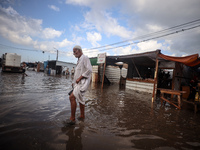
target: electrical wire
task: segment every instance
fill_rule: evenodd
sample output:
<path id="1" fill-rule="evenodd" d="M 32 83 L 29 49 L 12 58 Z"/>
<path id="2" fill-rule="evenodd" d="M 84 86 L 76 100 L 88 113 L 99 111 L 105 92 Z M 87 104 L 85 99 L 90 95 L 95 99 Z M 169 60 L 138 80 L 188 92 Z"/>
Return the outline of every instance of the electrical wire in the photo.
<path id="1" fill-rule="evenodd" d="M 135 38 L 123 41 L 110 44 L 98 47 L 91 48 L 89 49 L 85 49 L 84 52 L 88 53 L 92 52 L 103 51 L 107 51 L 116 48 L 125 47 L 123 46 L 128 46 L 152 40 L 160 38 L 171 35 L 181 32 L 193 29 L 199 27 L 200 27 L 200 19 L 199 19 L 192 21 L 179 25 L 172 27 L 159 31 L 151 33 L 137 37 L 135 37 Z M 18 47 L 9 46 L 2 44 L 0 44 L 2 46 L 11 48 L 20 50 L 31 51 L 42 51 L 43 53 L 46 52 L 50 53 L 55 52 L 56 54 L 56 51 L 54 50 L 49 51 L 45 51 L 34 49 L 16 48 Z M 67 53 L 69 52 L 61 51 L 59 49 L 59 53 Z M 110 47 L 114 45 L 118 45 L 119 45 L 120 46 L 118 46 Z M 123 44 L 121 43 L 127 43 L 122 45 L 121 45 L 118 44 Z M 186 29 L 183 29 L 184 28 Z M 175 30 L 177 31 L 174 31 Z M 141 39 L 143 40 L 140 40 Z M 128 43 L 127 42 L 130 42 Z M 102 49 L 103 48 L 105 49 Z"/>
<path id="2" fill-rule="evenodd" d="M 177 33 L 189 30 L 199 27 L 200 27 L 200 25 L 195 25 L 197 26 L 189 27 L 191 28 L 182 29 L 178 31 L 176 31 L 169 33 L 158 36 L 157 36 L 143 40 L 139 41 L 137 41 L 130 43 L 118 46 L 108 48 L 97 50 L 91 50 L 88 52 L 102 51 L 107 51 L 108 50 L 122 47 L 136 44 L 152 40 L 164 37 L 175 34 L 177 34 Z M 86 50 L 83 52 L 87 52 Z"/>
<path id="3" fill-rule="evenodd" d="M 20 50 L 31 51 L 40 51 L 42 50 L 31 49 L 19 48 L 15 47 L 2 44 L 0 44 L 2 46 L 11 48 Z"/>
<path id="4" fill-rule="evenodd" d="M 199 19 L 185 23 L 183 23 L 183 24 L 172 27 L 159 31 L 148 34 L 133 38 L 133 39 L 126 40 L 119 42 L 118 42 L 111 44 L 106 45 L 98 47 L 91 48 L 89 49 L 85 49 L 88 50 L 98 49 L 110 46 L 119 44 L 132 41 L 136 39 L 145 38 L 143 37 L 154 36 L 152 35 L 156 34 L 168 31 L 169 30 L 170 30 L 182 27 L 182 28 L 186 26 L 187 27 L 189 25 L 194 25 L 198 23 L 200 23 L 200 19 Z"/>

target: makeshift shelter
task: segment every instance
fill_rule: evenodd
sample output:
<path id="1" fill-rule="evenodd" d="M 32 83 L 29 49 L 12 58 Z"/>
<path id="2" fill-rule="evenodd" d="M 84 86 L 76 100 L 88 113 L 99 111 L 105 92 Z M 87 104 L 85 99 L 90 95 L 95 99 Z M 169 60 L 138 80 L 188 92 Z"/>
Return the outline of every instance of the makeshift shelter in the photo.
<path id="1" fill-rule="evenodd" d="M 172 78 L 166 80 L 166 84 L 170 89 L 175 90 L 180 90 L 181 88 L 181 81 L 184 77 L 183 74 L 184 68 L 187 68 L 187 66 L 194 68 L 195 66 L 196 68 L 200 67 L 200 60 L 198 54 L 196 54 L 184 57 L 174 57 L 165 55 L 161 53 L 161 50 L 157 50 L 155 51 L 137 54 L 128 55 L 116 56 L 107 56 L 106 59 L 106 64 L 108 65 L 112 65 L 116 66 L 117 61 L 118 62 L 123 62 L 128 64 L 128 70 L 126 80 L 126 88 L 145 92 L 152 93 L 152 101 L 154 101 L 155 95 L 158 87 L 161 81 L 165 80 L 165 75 L 163 78 L 162 74 L 162 70 L 167 69 L 171 69 L 173 74 L 171 74 Z M 163 73 L 167 76 L 170 76 L 170 72 L 168 73 Z"/>
<path id="2" fill-rule="evenodd" d="M 125 67 L 119 68 L 118 65 L 115 64 L 115 61 L 111 61 L 113 60 L 108 58 L 110 57 L 106 57 L 106 61 L 105 76 L 106 80 L 103 82 L 106 82 L 110 84 L 111 83 L 116 83 L 120 81 L 120 76 L 124 77 L 124 79 L 127 75 L 127 68 Z M 98 82 L 98 81 L 102 82 L 103 77 L 104 65 L 102 64 L 97 64 L 97 57 L 92 57 L 94 58 L 90 58 L 90 61 L 93 68 L 92 69 L 92 82 Z"/>
<path id="3" fill-rule="evenodd" d="M 70 72 L 72 68 L 77 66 L 75 65 L 77 64 L 69 63 L 71 62 L 66 62 L 60 61 L 52 60 L 47 62 L 49 63 L 46 65 L 48 65 L 48 69 L 51 69 L 51 74 L 55 74 L 53 75 L 58 74 L 60 74 L 68 68 L 69 68 L 69 70 Z"/>

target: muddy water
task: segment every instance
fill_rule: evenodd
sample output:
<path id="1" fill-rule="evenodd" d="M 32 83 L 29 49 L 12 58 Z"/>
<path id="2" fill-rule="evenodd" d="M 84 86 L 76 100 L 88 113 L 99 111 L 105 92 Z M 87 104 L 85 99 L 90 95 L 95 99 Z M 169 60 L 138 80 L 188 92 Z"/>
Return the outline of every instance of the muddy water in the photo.
<path id="1" fill-rule="evenodd" d="M 71 76 L 48 76 L 42 73 L 38 73 L 31 71 L 27 71 L 28 76 L 23 78 L 21 74 L 14 74 L 0 73 L 0 149 L 15 149 L 25 150 L 29 149 L 68 150 L 126 150 L 138 149 L 170 150 L 180 149 L 187 150 L 196 149 L 200 149 L 200 113 L 194 114 L 193 110 L 189 108 L 181 110 L 177 110 L 172 106 L 167 105 L 161 108 L 159 100 L 152 104 L 151 101 L 151 95 L 143 93 L 136 92 L 129 90 L 119 89 L 118 85 L 103 86 L 105 90 L 101 91 L 101 85 L 97 85 L 91 84 L 91 86 L 86 94 L 86 119 L 82 122 L 77 121 L 75 126 L 68 127 L 62 122 L 70 117 L 70 106 L 69 99 L 67 94 L 70 90 L 72 81 Z M 77 117 L 79 114 L 79 108 L 77 108 Z"/>

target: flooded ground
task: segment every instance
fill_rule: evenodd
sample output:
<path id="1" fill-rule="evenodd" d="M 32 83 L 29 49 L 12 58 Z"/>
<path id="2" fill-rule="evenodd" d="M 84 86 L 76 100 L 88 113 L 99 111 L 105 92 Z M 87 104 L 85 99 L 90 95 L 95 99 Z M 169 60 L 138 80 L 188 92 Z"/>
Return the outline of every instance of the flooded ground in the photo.
<path id="1" fill-rule="evenodd" d="M 23 78 L 21 74 L 16 74 L 0 73 L 0 149 L 5 150 L 11 149 L 30 150 L 34 149 L 63 150 L 131 150 L 138 149 L 169 150 L 181 149 L 185 150 L 200 149 L 200 113 L 194 114 L 193 110 L 188 108 L 187 109 L 177 110 L 175 107 L 167 105 L 164 107 L 160 107 L 160 102 L 151 103 L 151 95 L 128 90 L 119 89 L 117 84 L 105 86 L 103 91 L 101 91 L 101 85 L 96 85 L 92 84 L 85 97 L 87 101 L 86 106 L 86 118 L 84 122 L 77 121 L 76 126 L 67 127 L 62 122 L 70 117 L 70 102 L 67 94 L 71 89 L 72 76 L 48 76 L 43 73 L 39 73 L 31 71 L 27 71 L 28 76 Z M 79 114 L 79 108 L 77 108 L 77 117 Z"/>

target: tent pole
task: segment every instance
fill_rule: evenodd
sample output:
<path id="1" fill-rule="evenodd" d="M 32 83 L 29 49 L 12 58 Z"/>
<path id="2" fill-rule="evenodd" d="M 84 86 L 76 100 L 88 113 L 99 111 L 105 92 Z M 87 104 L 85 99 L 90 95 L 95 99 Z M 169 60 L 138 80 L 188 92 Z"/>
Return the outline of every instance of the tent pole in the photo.
<path id="1" fill-rule="evenodd" d="M 138 74 L 141 79 L 141 76 L 138 70 L 136 65 L 135 64 L 133 58 L 132 61 Z"/>
<path id="2" fill-rule="evenodd" d="M 157 51 L 156 60 L 155 70 L 154 79 L 154 84 L 152 98 L 152 102 L 154 102 L 157 88 L 157 83 L 158 69 L 158 57 L 159 51 Z"/>
<path id="3" fill-rule="evenodd" d="M 104 68 L 103 72 L 102 85 L 101 89 L 103 89 L 104 81 L 105 72 L 106 64 L 106 57 L 105 59 Z"/>

